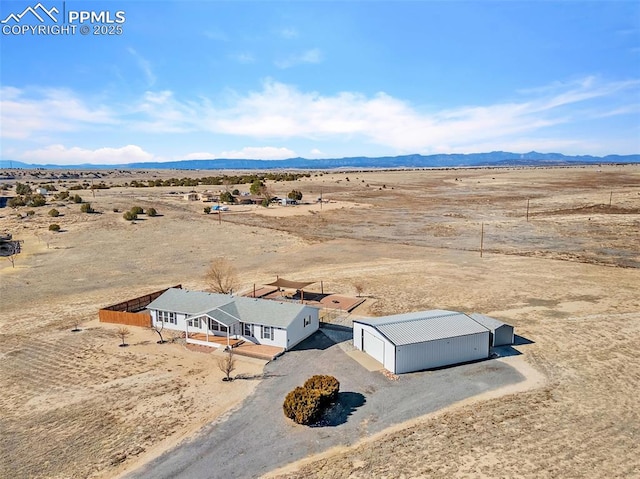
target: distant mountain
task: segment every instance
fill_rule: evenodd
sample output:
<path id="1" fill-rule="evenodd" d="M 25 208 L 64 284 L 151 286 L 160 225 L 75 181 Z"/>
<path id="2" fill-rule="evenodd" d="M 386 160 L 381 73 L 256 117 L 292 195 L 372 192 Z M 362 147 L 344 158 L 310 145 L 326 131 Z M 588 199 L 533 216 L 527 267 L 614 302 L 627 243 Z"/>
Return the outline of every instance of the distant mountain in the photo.
<path id="1" fill-rule="evenodd" d="M 217 159 L 186 160 L 163 162 L 145 162 L 114 165 L 46 165 L 30 164 L 14 161 L 0 160 L 0 168 L 86 169 L 170 169 L 193 170 L 268 170 L 295 169 L 302 170 L 361 169 L 434 168 L 475 167 L 500 166 L 554 166 L 602 163 L 640 163 L 640 155 L 611 155 L 600 157 L 587 155 L 577 156 L 569 156 L 558 153 L 539 153 L 534 151 L 526 153 L 499 152 L 463 154 L 409 155 L 389 157 L 356 157 L 325 159 L 317 159 L 293 158 L 281 160 Z"/>

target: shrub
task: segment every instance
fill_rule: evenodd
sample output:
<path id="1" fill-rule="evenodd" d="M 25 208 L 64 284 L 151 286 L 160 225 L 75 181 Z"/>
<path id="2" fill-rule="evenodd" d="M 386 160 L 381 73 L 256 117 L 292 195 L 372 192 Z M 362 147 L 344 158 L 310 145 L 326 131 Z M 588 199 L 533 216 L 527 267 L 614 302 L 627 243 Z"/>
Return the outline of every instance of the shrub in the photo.
<path id="1" fill-rule="evenodd" d="M 326 375 L 314 375 L 307 380 L 302 387 L 297 387 L 287 395 L 283 404 L 283 410 L 285 415 L 297 423 L 306 425 L 311 424 L 317 421 L 328 407 L 338 398 L 339 386 L 339 382 L 335 377 Z"/>
<path id="2" fill-rule="evenodd" d="M 130 211 L 134 214 L 136 215 L 143 214 L 144 212 L 143 208 L 138 206 L 133 206 Z"/>
<path id="3" fill-rule="evenodd" d="M 287 197 L 290 199 L 299 201 L 301 200 L 303 196 L 301 192 L 298 190 L 292 190 L 292 191 L 288 193 Z"/>
<path id="4" fill-rule="evenodd" d="M 14 208 L 16 207 L 25 206 L 24 198 L 21 196 L 17 196 L 8 200 L 7 205 Z"/>
<path id="5" fill-rule="evenodd" d="M 323 405 L 327 405 L 337 400 L 340 385 L 338 380 L 335 377 L 327 375 L 314 375 L 307 380 L 304 384 L 305 388 L 319 391 L 322 397 Z"/>
<path id="6" fill-rule="evenodd" d="M 131 211 L 128 211 L 123 214 L 123 218 L 128 221 L 132 221 L 137 219 L 137 215 Z"/>
<path id="7" fill-rule="evenodd" d="M 219 198 L 220 202 L 225 203 L 233 203 L 235 202 L 235 198 L 232 194 L 227 191 L 221 193 Z"/>
<path id="8" fill-rule="evenodd" d="M 53 217 L 57 217 L 61 214 L 60 213 L 57 209 L 53 208 L 48 213 L 49 216 Z"/>
<path id="9" fill-rule="evenodd" d="M 304 387 L 297 387 L 288 393 L 283 404 L 283 409 L 285 416 L 300 424 L 306 425 L 311 424 L 319 418 L 322 412 L 322 397 L 320 392 L 315 389 L 308 389 Z"/>
<path id="10" fill-rule="evenodd" d="M 48 228 L 49 230 L 50 231 L 59 232 L 60 230 L 61 229 L 59 224 L 50 224 Z"/>
<path id="11" fill-rule="evenodd" d="M 36 196 L 31 197 L 29 204 L 34 207 L 40 207 L 45 205 L 46 204 L 46 200 L 44 196 L 40 194 L 34 195 Z"/>
<path id="12" fill-rule="evenodd" d="M 80 209 L 82 213 L 94 213 L 95 211 L 91 206 L 91 204 L 89 203 L 85 203 L 81 205 L 81 209 Z"/>
<path id="13" fill-rule="evenodd" d="M 152 207 L 147 210 L 147 215 L 151 217 L 154 217 L 158 215 L 158 213 L 156 209 Z"/>

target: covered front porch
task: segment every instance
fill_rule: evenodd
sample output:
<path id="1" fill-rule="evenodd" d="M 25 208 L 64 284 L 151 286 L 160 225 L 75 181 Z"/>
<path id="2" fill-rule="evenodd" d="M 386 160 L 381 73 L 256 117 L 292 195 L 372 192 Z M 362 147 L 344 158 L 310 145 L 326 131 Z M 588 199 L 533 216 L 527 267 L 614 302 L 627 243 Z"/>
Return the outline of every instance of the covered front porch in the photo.
<path id="1" fill-rule="evenodd" d="M 185 339 L 187 343 L 217 348 L 222 347 L 232 348 L 242 341 L 239 337 L 240 331 L 240 324 L 239 320 L 228 313 L 218 309 L 188 318 L 186 322 Z"/>

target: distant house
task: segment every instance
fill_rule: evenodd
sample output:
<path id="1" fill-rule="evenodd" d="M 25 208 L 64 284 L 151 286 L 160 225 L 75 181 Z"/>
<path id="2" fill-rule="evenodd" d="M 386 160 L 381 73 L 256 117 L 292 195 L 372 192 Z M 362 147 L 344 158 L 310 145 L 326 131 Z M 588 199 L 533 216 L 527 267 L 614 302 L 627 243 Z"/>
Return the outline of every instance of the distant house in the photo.
<path id="1" fill-rule="evenodd" d="M 199 200 L 199 196 L 197 192 L 190 192 L 183 195 L 183 198 L 188 201 L 195 201 Z"/>
<path id="2" fill-rule="evenodd" d="M 165 328 L 185 332 L 187 342 L 215 347 L 219 345 L 209 340 L 217 338 L 242 339 L 253 343 L 278 347 L 287 350 L 292 348 L 318 330 L 319 326 L 319 313 L 317 308 L 297 303 L 281 302 L 269 300 L 170 288 L 147 306 L 154 326 L 161 325 Z"/>
<path id="3" fill-rule="evenodd" d="M 511 344 L 513 340 L 513 327 L 482 315 L 470 316 L 460 312 L 440 310 L 431 310 L 375 318 L 357 319 L 353 320 L 353 345 L 379 362 L 388 370 L 396 374 L 435 368 L 488 358 L 490 345 Z"/>

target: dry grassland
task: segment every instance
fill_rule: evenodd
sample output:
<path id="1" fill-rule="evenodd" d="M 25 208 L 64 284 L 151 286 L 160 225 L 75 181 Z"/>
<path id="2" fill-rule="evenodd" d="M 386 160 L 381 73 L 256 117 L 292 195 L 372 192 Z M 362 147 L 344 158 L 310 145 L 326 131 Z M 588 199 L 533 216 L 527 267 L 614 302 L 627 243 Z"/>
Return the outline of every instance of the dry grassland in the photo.
<path id="1" fill-rule="evenodd" d="M 353 295 L 355 281 L 363 282 L 368 299 L 355 314 L 388 314 L 430 308 L 483 312 L 516 325 L 516 333 L 533 342 L 517 346 L 522 359 L 546 376 L 544 386 L 525 392 L 459 405 L 332 454 L 287 469 L 285 477 L 640 477 L 638 393 L 640 378 L 640 165 L 575 168 L 333 173 L 272 185 L 278 195 L 299 188 L 307 200 L 321 195 L 330 203 L 263 210 L 253 207 L 234 207 L 221 218 L 202 214 L 203 203 L 188 203 L 170 191 L 187 191 L 191 188 L 119 188 L 81 193 L 101 214 L 80 214 L 79 205 L 60 203 L 61 216 L 54 220 L 45 214 L 51 206 L 37 209 L 33 217 L 18 219 L 10 208 L 0 209 L 0 230 L 9 230 L 25 243 L 13 269 L 6 259 L 0 266 L 0 399 L 1 417 L 0 477 L 111 477 L 150 458 L 240 403 L 258 381 L 244 380 L 223 385 L 211 355 L 189 351 L 179 342 L 157 346 L 155 332 L 134 328 L 127 348 L 119 348 L 114 327 L 96 321 L 98 307 L 178 283 L 190 289 L 202 288 L 205 268 L 212 257 L 225 256 L 236 262 L 244 288 L 280 277 L 324 281 L 324 289 Z M 136 205 L 156 208 L 162 216 L 127 223 L 121 212 Z M 246 360 L 237 373 L 258 374 L 262 365 Z M 63 233 L 46 232 L 52 221 L 62 225 Z M 153 172 L 157 175 L 182 176 L 182 172 Z M 483 258 L 479 253 L 481 229 L 484 233 Z M 207 176 L 212 172 L 188 172 L 193 176 Z M 79 321 L 82 333 L 69 331 Z"/>

